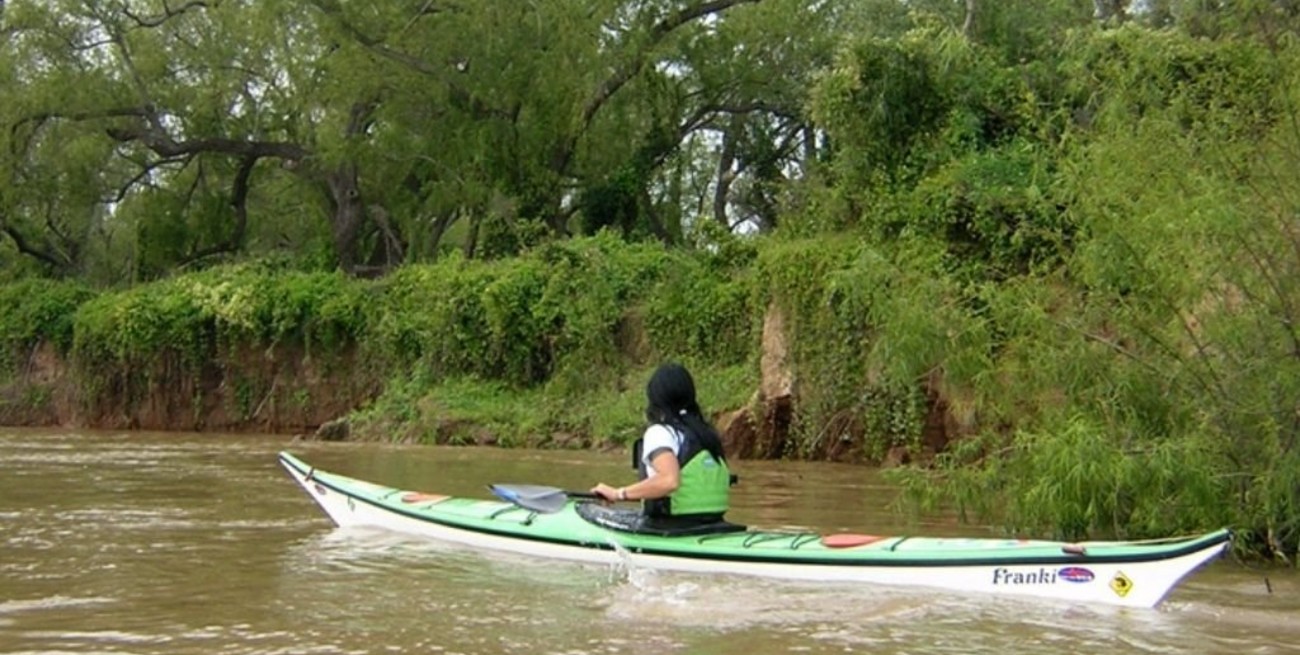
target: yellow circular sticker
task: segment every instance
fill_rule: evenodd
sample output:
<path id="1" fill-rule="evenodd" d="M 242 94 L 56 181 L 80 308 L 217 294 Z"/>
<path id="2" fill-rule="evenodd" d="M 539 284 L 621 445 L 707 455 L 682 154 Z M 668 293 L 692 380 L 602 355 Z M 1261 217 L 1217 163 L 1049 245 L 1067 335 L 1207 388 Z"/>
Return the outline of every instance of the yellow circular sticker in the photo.
<path id="1" fill-rule="evenodd" d="M 1126 597 L 1133 587 L 1133 581 L 1121 572 L 1117 572 L 1111 580 L 1109 584 L 1110 588 L 1120 597 Z"/>

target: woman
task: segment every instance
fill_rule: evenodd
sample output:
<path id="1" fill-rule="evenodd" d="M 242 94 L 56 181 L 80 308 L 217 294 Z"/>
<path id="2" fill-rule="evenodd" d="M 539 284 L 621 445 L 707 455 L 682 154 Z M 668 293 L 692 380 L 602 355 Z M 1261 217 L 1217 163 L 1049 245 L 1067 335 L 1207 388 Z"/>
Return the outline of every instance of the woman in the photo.
<path id="1" fill-rule="evenodd" d="M 618 489 L 600 482 L 591 491 L 608 501 L 642 500 L 643 514 L 650 523 L 665 526 L 689 525 L 719 522 L 728 508 L 731 477 L 718 433 L 703 417 L 697 401 L 693 379 L 685 367 L 674 362 L 659 366 L 646 386 L 647 402 L 646 417 L 650 424 L 634 447 L 635 463 L 640 481 Z"/>

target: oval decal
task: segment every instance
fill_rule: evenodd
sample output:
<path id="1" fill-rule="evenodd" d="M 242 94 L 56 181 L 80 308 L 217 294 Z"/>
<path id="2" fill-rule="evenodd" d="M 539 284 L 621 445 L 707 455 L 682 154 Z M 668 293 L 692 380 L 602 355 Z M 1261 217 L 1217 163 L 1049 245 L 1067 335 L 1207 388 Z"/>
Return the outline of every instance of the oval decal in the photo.
<path id="1" fill-rule="evenodd" d="M 1091 582 L 1095 577 L 1092 571 L 1083 567 L 1072 566 L 1061 568 L 1058 572 L 1058 577 L 1063 580 L 1075 583 L 1082 583 Z"/>

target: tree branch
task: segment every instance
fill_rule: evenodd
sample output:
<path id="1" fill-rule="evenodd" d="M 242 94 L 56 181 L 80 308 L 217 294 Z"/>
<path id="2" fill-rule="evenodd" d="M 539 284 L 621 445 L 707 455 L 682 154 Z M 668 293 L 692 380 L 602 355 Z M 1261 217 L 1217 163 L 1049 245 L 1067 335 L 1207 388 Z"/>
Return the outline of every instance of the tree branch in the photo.
<path id="1" fill-rule="evenodd" d="M 57 238 L 55 245 L 59 242 L 69 245 L 69 250 L 73 251 L 74 255 L 70 257 L 68 253 L 60 253 L 64 260 L 71 262 L 75 260 L 75 254 L 76 249 L 75 244 L 70 238 L 58 225 L 54 219 L 54 213 L 52 204 L 46 204 L 45 209 L 45 225 L 47 230 Z"/>
<path id="2" fill-rule="evenodd" d="M 233 252 L 242 246 L 247 230 L 247 200 L 253 168 L 261 158 L 275 158 L 296 165 L 311 156 L 307 149 L 295 143 L 272 141 L 253 141 L 218 137 L 178 140 L 159 127 L 158 113 L 152 106 L 111 108 L 106 110 L 82 112 L 45 112 L 24 117 L 11 127 L 11 131 L 18 131 L 22 126 L 34 124 L 37 129 L 48 120 L 66 120 L 78 122 L 108 119 L 135 119 L 105 128 L 105 133 L 117 143 L 138 143 L 161 158 L 152 162 L 136 162 L 142 169 L 123 185 L 109 202 L 121 202 L 131 189 L 159 167 L 179 163 L 187 163 L 199 155 L 207 153 L 239 157 L 241 161 L 232 185 L 231 199 L 235 220 L 232 234 L 222 242 L 194 252 L 183 261 L 182 265 L 223 252 Z M 73 262 L 66 257 L 59 257 L 32 246 L 13 226 L 4 226 L 5 231 L 22 252 L 64 270 Z M 66 240 L 54 226 L 49 225 L 50 232 Z M 359 123 L 349 129 L 362 129 Z"/>
<path id="3" fill-rule="evenodd" d="M 13 242 L 20 253 L 30 256 L 48 264 L 53 267 L 61 271 L 65 271 L 70 263 L 58 258 L 46 251 L 35 248 L 29 244 L 21 232 L 9 225 L 4 225 L 1 229 Z"/>
<path id="4" fill-rule="evenodd" d="M 448 78 L 446 74 L 448 67 L 462 73 L 469 67 L 468 61 L 454 61 L 447 66 L 439 66 L 386 45 L 382 39 L 369 36 L 342 18 L 342 8 L 333 0 L 312 0 L 312 4 L 324 13 L 330 16 L 353 40 L 371 53 L 446 84 L 453 102 L 478 117 L 510 118 L 510 112 L 490 106 Z M 438 13 L 439 9 L 426 6 L 416 17 Z"/>
<path id="5" fill-rule="evenodd" d="M 169 135 L 150 126 L 138 124 L 126 127 L 112 127 L 105 129 L 108 136 L 119 142 L 139 142 L 160 156 L 170 158 L 209 152 L 240 156 L 271 157 L 297 162 L 308 157 L 310 152 L 296 143 L 269 141 L 250 141 L 216 137 L 183 141 L 176 141 Z"/>
<path id="6" fill-rule="evenodd" d="M 730 226 L 727 214 L 727 203 L 730 187 L 736 176 L 732 169 L 735 162 L 736 149 L 734 144 L 742 127 L 743 117 L 738 114 L 733 114 L 730 127 L 722 134 L 722 143 L 716 175 L 713 205 L 714 219 L 724 226 Z"/>
<path id="7" fill-rule="evenodd" d="M 134 161 L 129 157 L 124 158 L 141 167 L 140 171 L 120 186 L 114 195 L 104 200 L 105 204 L 120 203 L 125 199 L 126 194 L 142 180 L 158 168 L 174 164 L 182 164 L 182 169 L 193 159 L 194 155 L 189 156 L 159 159 L 152 162 L 142 162 Z"/>
<path id="8" fill-rule="evenodd" d="M 799 118 L 798 110 L 759 100 L 751 100 L 743 103 L 717 103 L 705 105 L 703 109 L 707 111 L 730 114 L 745 114 L 757 112 L 763 112 L 787 119 Z"/>
<path id="9" fill-rule="evenodd" d="M 601 106 L 638 73 L 644 68 L 649 52 L 674 31 L 696 19 L 723 11 L 735 5 L 749 3 L 757 3 L 763 0 L 713 0 L 676 11 L 652 27 L 647 42 L 634 56 L 632 61 L 619 68 L 608 78 L 602 82 L 584 104 L 581 116 L 581 125 L 585 129 Z"/>
<path id="10" fill-rule="evenodd" d="M 88 112 L 42 112 L 26 116 L 14 122 L 10 127 L 11 138 L 14 144 L 13 154 L 18 154 L 17 144 L 21 140 L 16 137 L 18 132 L 24 125 L 35 124 L 33 131 L 37 130 L 48 121 L 59 119 L 77 122 L 106 118 L 129 117 L 146 117 L 148 114 L 146 109 L 141 107 L 120 107 Z"/>
<path id="11" fill-rule="evenodd" d="M 164 129 L 161 119 L 156 112 L 154 104 L 151 99 L 148 87 L 143 76 L 135 64 L 132 52 L 128 46 L 122 30 L 116 21 L 110 20 L 109 10 L 105 9 L 102 13 L 93 3 L 86 6 L 91 9 L 98 19 L 104 31 L 116 46 L 121 60 L 137 93 L 141 107 L 146 108 L 145 118 L 159 131 Z"/>
<path id="12" fill-rule="evenodd" d="M 250 155 L 243 158 L 232 185 L 231 204 L 235 218 L 235 224 L 233 232 L 226 240 L 195 252 L 191 254 L 179 263 L 182 267 L 210 256 L 223 253 L 236 252 L 243 244 L 247 229 L 247 210 L 246 203 L 250 187 L 249 180 L 259 157 Z"/>
<path id="13" fill-rule="evenodd" d="M 191 0 L 174 9 L 169 7 L 166 1 L 163 2 L 164 13 L 146 17 L 140 16 L 132 12 L 128 6 L 122 6 L 121 12 L 136 23 L 138 27 L 149 28 L 156 27 L 161 25 L 171 18 L 181 15 L 192 9 L 200 8 L 205 9 L 214 8 L 220 4 L 219 0 L 208 2 L 204 0 Z"/>
<path id="14" fill-rule="evenodd" d="M 618 68 L 607 78 L 599 84 L 583 105 L 576 128 L 559 143 L 552 157 L 551 168 L 555 173 L 561 173 L 568 168 L 580 136 L 589 126 L 597 112 L 624 86 L 644 68 L 649 58 L 649 53 L 677 29 L 699 18 L 720 12 L 739 4 L 759 3 L 763 0 L 712 0 L 675 11 L 652 27 L 647 40 L 634 54 L 631 60 Z"/>

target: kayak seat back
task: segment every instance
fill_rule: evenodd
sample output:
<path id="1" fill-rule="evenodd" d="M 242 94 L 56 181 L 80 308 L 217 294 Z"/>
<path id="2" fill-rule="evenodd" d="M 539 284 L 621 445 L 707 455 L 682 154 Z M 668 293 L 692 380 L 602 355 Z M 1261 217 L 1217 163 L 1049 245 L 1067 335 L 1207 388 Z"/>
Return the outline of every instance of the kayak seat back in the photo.
<path id="1" fill-rule="evenodd" d="M 697 536 L 746 531 L 746 526 L 728 522 L 720 517 L 709 517 L 696 520 L 682 517 L 667 519 L 649 518 L 639 511 L 617 509 L 591 502 L 577 503 L 576 513 L 585 520 L 608 529 L 637 534 L 668 537 L 687 536 Z"/>

